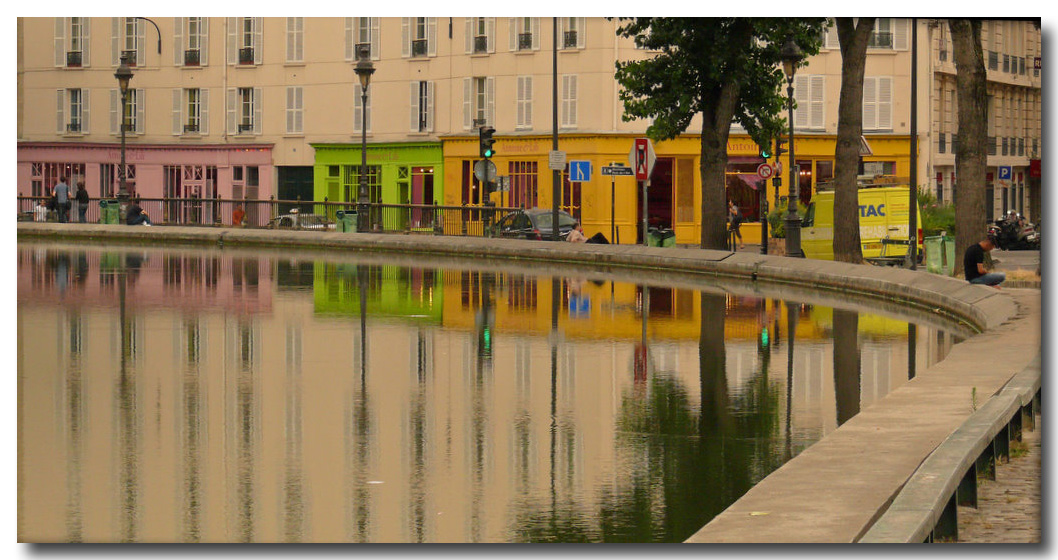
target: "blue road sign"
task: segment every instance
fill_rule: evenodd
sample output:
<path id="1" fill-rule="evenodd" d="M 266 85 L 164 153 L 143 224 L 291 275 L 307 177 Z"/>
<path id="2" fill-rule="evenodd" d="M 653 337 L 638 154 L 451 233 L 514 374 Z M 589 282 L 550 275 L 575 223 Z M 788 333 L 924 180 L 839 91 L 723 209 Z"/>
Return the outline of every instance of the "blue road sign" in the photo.
<path id="1" fill-rule="evenodd" d="M 999 180 L 1010 180 L 1012 177 L 1012 166 L 1000 166 L 998 170 L 999 172 Z"/>
<path id="2" fill-rule="evenodd" d="M 570 172 L 569 173 L 569 180 L 572 182 L 586 182 L 591 180 L 591 162 L 588 160 L 571 160 L 569 163 Z"/>

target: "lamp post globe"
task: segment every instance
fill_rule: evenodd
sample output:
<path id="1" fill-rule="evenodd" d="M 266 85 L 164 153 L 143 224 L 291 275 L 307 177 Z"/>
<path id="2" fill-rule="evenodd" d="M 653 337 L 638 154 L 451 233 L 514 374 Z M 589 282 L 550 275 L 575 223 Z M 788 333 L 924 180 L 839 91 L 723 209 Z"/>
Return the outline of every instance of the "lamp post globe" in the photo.
<path id="1" fill-rule="evenodd" d="M 366 111 L 367 95 L 371 77 L 375 70 L 370 58 L 370 45 L 363 44 L 358 46 L 358 62 L 353 70 L 359 79 L 361 87 L 361 106 L 362 110 L 361 129 L 362 133 L 361 142 L 361 161 L 357 205 L 358 214 L 357 225 L 357 231 L 361 232 L 371 229 L 367 215 L 368 193 L 366 159 L 366 141 L 367 115 Z"/>
<path id="2" fill-rule="evenodd" d="M 787 94 L 789 137 L 788 162 L 789 174 L 788 209 L 785 219 L 786 251 L 787 256 L 803 257 L 800 236 L 800 227 L 801 223 L 797 211 L 799 195 L 799 183 L 798 170 L 795 166 L 793 84 L 796 67 L 803 57 L 803 53 L 790 35 L 781 50 L 781 57 L 784 73 L 787 79 Z"/>
<path id="3" fill-rule="evenodd" d="M 121 223 L 125 223 L 129 195 L 126 180 L 126 148 L 127 98 L 129 83 L 133 76 L 132 72 L 127 63 L 127 57 L 123 54 L 120 58 L 120 64 L 114 75 L 118 82 L 121 95 L 120 143 L 120 163 L 118 171 L 119 183 L 119 189 L 117 197 L 119 202 L 119 218 Z"/>

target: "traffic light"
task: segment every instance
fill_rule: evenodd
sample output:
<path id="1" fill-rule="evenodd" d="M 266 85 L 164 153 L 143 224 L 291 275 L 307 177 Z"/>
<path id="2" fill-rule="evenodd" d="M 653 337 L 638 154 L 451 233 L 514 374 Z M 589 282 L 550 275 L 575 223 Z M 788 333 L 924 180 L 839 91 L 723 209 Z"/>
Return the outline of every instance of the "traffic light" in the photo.
<path id="1" fill-rule="evenodd" d="M 771 151 L 769 146 L 765 145 L 766 146 L 760 146 L 759 153 L 760 157 L 766 160 L 771 157 Z"/>
<path id="2" fill-rule="evenodd" d="M 777 159 L 783 154 L 788 152 L 787 143 L 788 145 L 788 140 L 778 136 L 775 140 L 775 147 L 774 154 Z"/>
<path id="3" fill-rule="evenodd" d="M 496 129 L 486 126 L 484 126 L 479 129 L 479 137 L 480 157 L 487 159 L 491 158 L 495 153 L 493 146 L 495 141 L 492 137 Z"/>
<path id="4" fill-rule="evenodd" d="M 763 327 L 760 334 L 760 341 L 762 347 L 768 347 L 769 343 L 769 333 L 767 327 Z"/>

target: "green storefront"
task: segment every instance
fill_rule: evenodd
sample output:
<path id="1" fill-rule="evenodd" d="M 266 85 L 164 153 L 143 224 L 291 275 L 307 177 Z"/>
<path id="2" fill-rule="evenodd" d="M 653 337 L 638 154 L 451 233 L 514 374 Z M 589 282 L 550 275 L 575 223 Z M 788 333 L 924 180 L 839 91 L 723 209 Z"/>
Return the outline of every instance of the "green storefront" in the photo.
<path id="1" fill-rule="evenodd" d="M 422 142 L 418 143 L 391 143 L 371 144 L 367 145 L 367 178 L 369 201 L 374 203 L 393 204 L 421 204 L 432 205 L 443 201 L 443 162 L 441 142 Z M 356 203 L 360 176 L 361 152 L 359 143 L 314 143 L 315 158 L 314 171 L 314 201 Z"/>

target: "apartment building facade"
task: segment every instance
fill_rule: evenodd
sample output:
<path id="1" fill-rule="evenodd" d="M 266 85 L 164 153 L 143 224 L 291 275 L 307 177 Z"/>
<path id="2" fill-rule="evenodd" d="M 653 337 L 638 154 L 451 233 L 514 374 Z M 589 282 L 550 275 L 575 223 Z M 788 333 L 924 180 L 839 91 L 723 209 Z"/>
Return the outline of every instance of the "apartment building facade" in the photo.
<path id="1" fill-rule="evenodd" d="M 371 201 L 476 206 L 486 201 L 472 166 L 478 158 L 476 123 L 496 127 L 497 170 L 509 179 L 510 191 L 491 195 L 500 206 L 551 206 L 552 172 L 548 167 L 553 116 L 558 121 L 559 147 L 570 160 L 589 160 L 596 173 L 587 181 L 571 182 L 563 171 L 560 205 L 582 220 L 586 230 L 610 232 L 611 220 L 624 243 L 638 239 L 643 195 L 631 178 L 598 176 L 601 166 L 626 162 L 634 139 L 645 135 L 646 120 L 623 121 L 613 63 L 652 55 L 615 34 L 619 23 L 601 18 L 157 18 L 19 18 L 19 125 L 18 190 L 22 194 L 42 195 L 61 173 L 85 180 L 92 197 L 116 193 L 120 99 L 113 74 L 122 53 L 129 55 L 134 73 L 127 111 L 129 178 L 135 192 L 150 197 L 268 198 L 355 201 L 359 182 L 361 132 L 366 126 L 368 183 Z M 864 100 L 864 129 L 873 153 L 864 157 L 862 173 L 909 176 L 911 19 L 879 19 L 868 55 Z M 841 63 L 836 34 L 831 27 L 819 55 L 812 57 L 795 77 L 795 147 L 801 200 L 809 200 L 817 184 L 832 179 Z M 699 118 L 682 137 L 655 145 L 658 158 L 647 197 L 650 222 L 674 228 L 679 242 L 694 243 L 700 238 Z M 946 90 L 933 84 L 955 76 L 939 63 L 940 41 L 929 21 L 919 19 L 919 119 L 920 149 L 919 184 L 938 176 L 950 185 L 950 172 L 945 167 L 951 129 L 939 102 Z M 788 187 L 773 188 L 759 177 L 760 148 L 736 126 L 729 142 L 728 190 L 751 221 L 760 218 L 762 200 L 784 197 Z M 362 45 L 375 68 L 364 109 L 354 68 Z M 1027 99 L 1034 82 L 1020 74 L 995 84 Z M 997 137 L 1014 137 L 1012 119 L 1003 119 Z M 945 123 L 945 152 L 930 134 Z M 1023 46 L 1039 49 L 1029 24 Z M 1019 111 L 1003 93 L 995 99 L 1007 110 Z M 1022 127 L 1033 117 L 1022 100 Z M 557 115 L 552 115 L 552 85 L 558 93 Z M 552 57 L 557 57 L 557 83 L 552 80 Z M 1027 151 L 1033 138 L 1023 132 Z"/>

